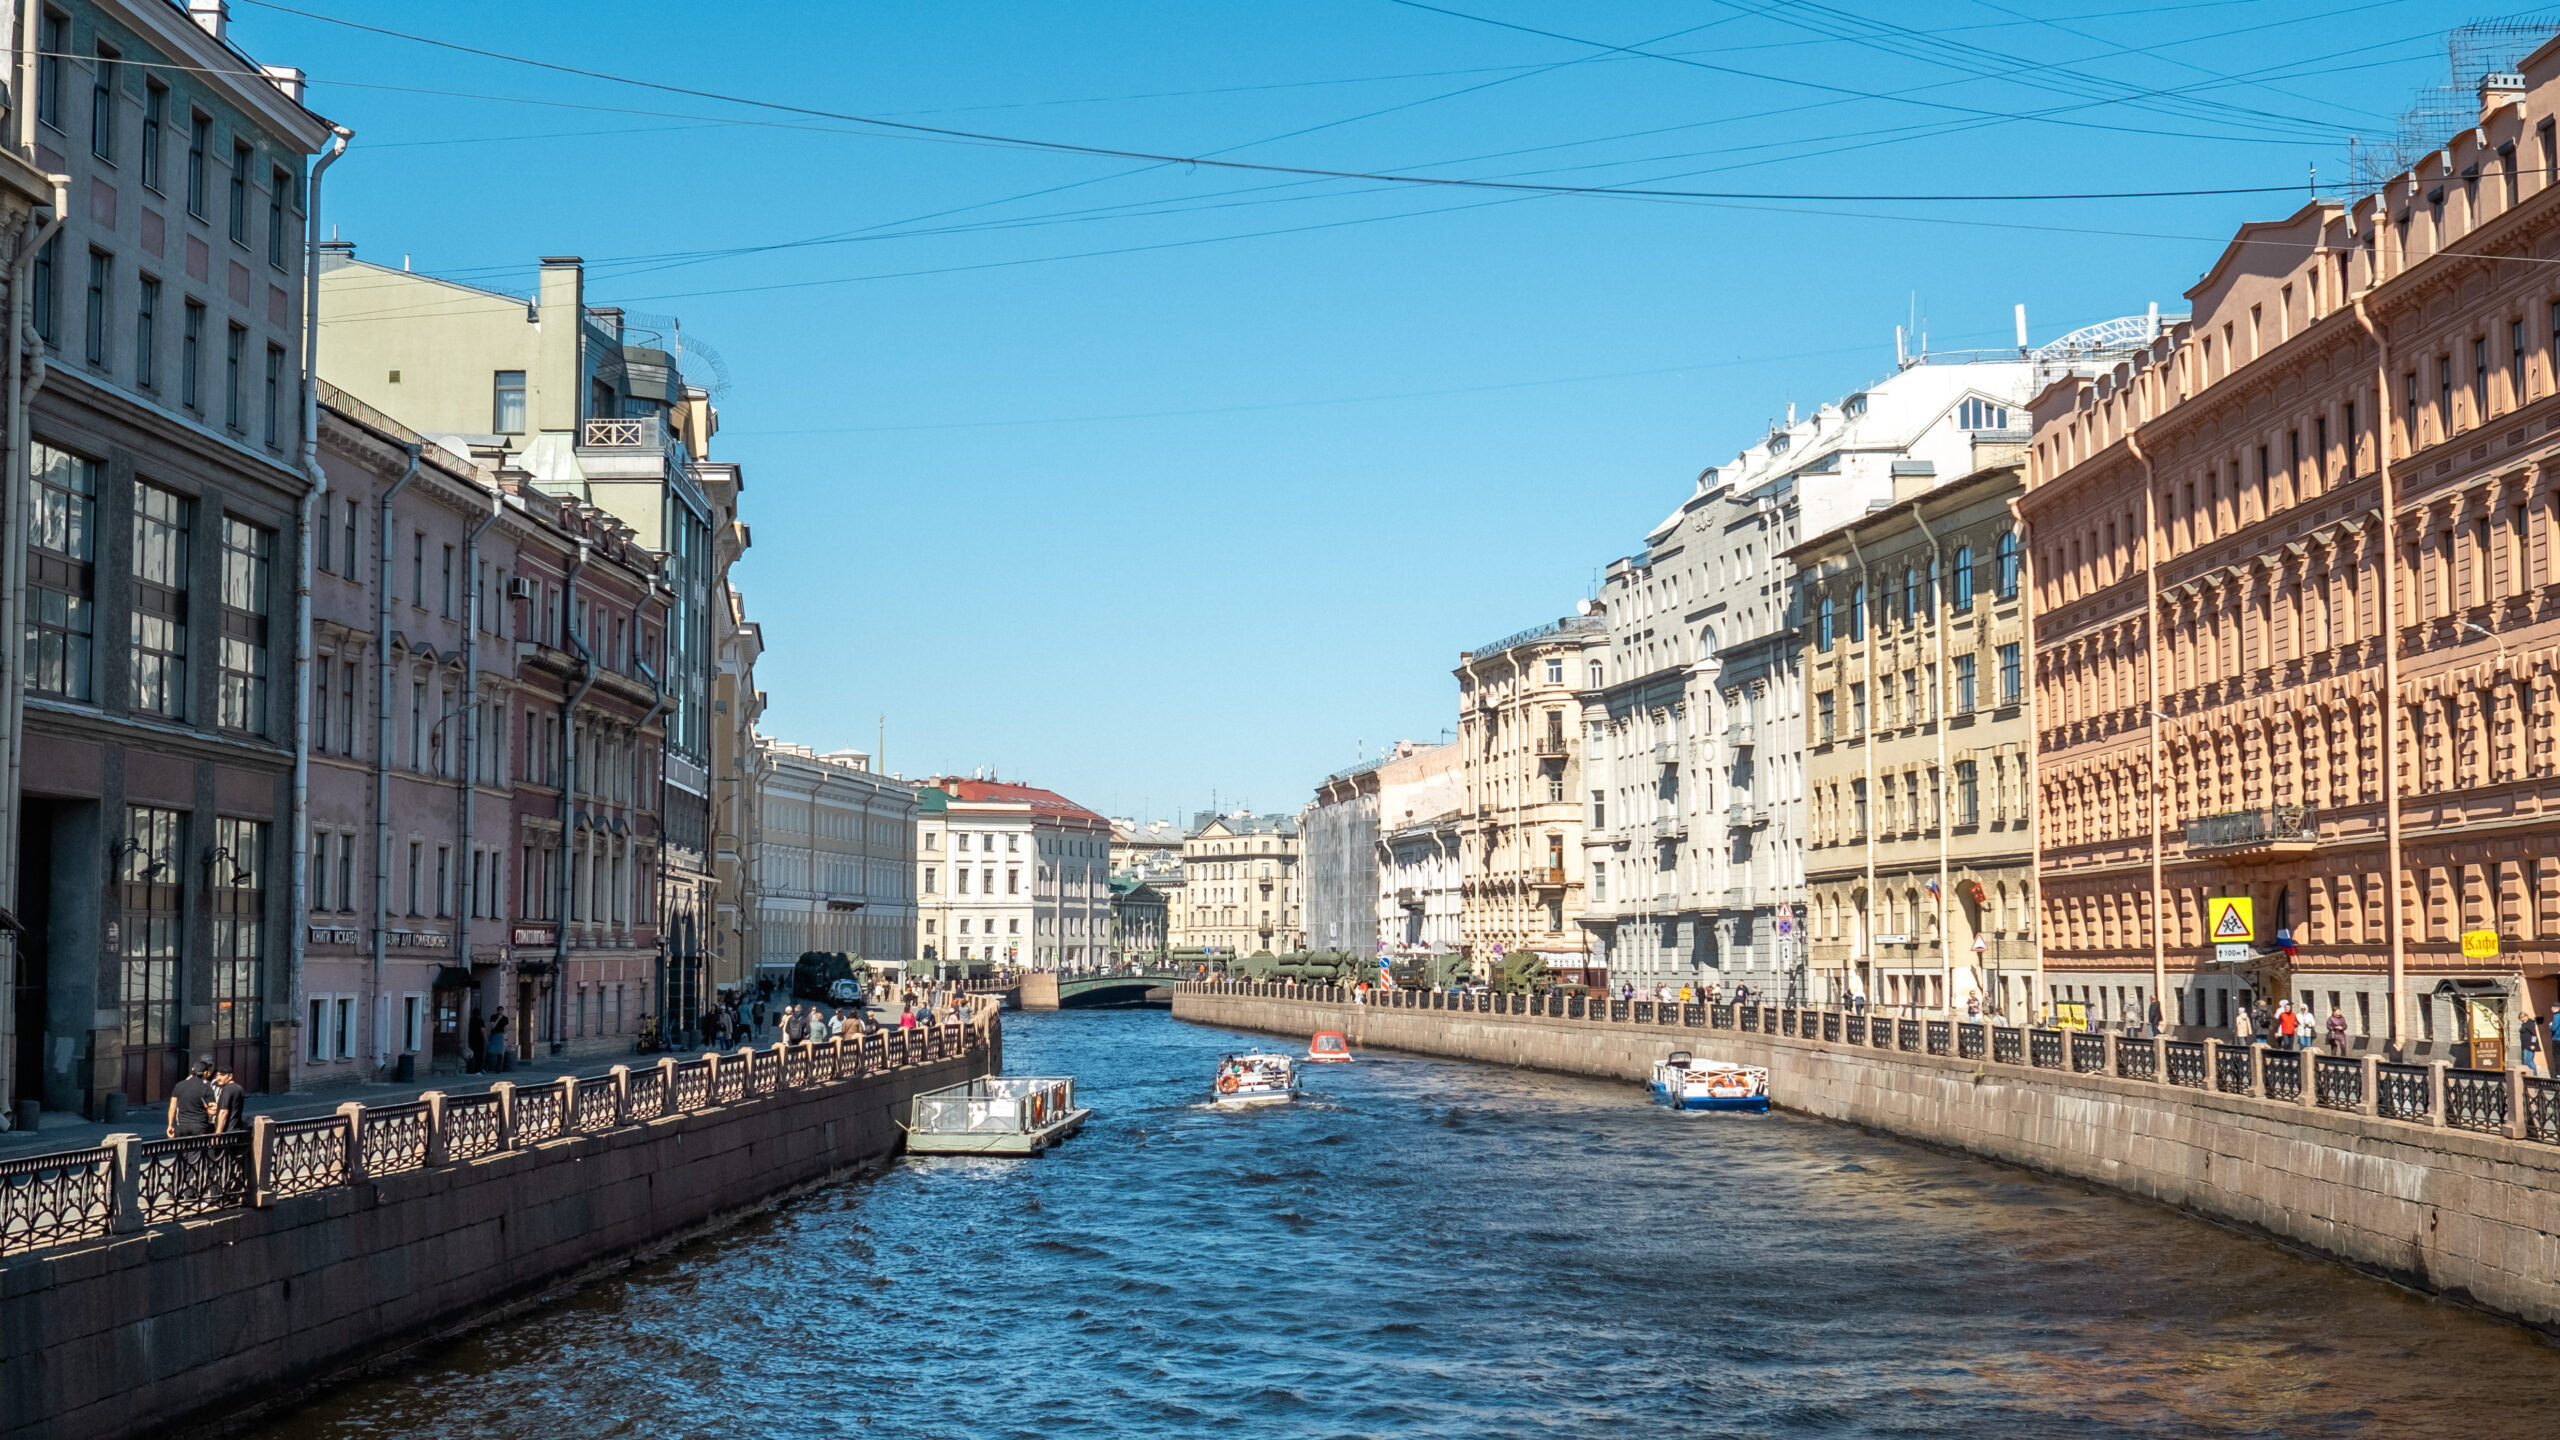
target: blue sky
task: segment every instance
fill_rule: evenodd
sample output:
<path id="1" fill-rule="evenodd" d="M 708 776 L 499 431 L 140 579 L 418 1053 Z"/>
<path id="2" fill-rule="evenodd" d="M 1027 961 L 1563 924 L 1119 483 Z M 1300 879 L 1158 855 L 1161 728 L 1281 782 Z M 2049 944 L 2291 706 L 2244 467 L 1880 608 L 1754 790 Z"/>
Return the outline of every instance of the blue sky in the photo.
<path id="1" fill-rule="evenodd" d="M 870 746 L 885 715 L 888 768 L 913 774 L 986 765 L 1116 814 L 1184 815 L 1211 802 L 1295 810 L 1321 777 L 1402 736 L 1431 742 L 1454 722 L 1457 652 L 1564 612 L 1716 463 L 1787 408 L 1837 396 L 1891 370 L 1894 326 L 1916 310 L 1938 348 L 2006 345 L 2021 302 L 2038 340 L 2155 302 L 2172 311 L 2236 225 L 2341 188 L 2350 136 L 2385 137 L 2416 87 L 2446 80 L 2444 26 L 2476 17 L 2421 0 L 2301 0 L 1597 3 L 1335 0 L 1257 7 L 1150 4 L 568 5 L 295 0 L 296 10 L 612 75 L 769 102 L 762 107 L 537 69 L 234 0 L 234 34 L 259 59 L 310 70 L 315 105 L 357 133 L 326 189 L 328 219 L 369 258 L 527 292 L 538 254 L 586 255 L 593 302 L 674 317 L 726 362 L 720 454 L 745 464 L 755 546 L 737 574 L 766 637 L 767 732 L 822 748 Z M 1777 197 L 1709 200 L 1471 191 L 1142 162 L 895 131 L 774 106 L 1104 148 L 1338 170 Z M 2251 187 L 2286 193 L 2055 202 L 1823 201 L 1802 196 L 2010 195 Z"/>

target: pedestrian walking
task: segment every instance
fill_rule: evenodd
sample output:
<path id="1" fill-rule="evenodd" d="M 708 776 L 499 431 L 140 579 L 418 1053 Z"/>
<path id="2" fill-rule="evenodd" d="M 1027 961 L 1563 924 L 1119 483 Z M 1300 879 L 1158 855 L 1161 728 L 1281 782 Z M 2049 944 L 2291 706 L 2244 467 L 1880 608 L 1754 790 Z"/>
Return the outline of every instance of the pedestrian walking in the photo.
<path id="1" fill-rule="evenodd" d="M 466 1031 L 468 1041 L 465 1058 L 466 1073 L 477 1073 L 483 1062 L 483 1057 L 487 1049 L 487 1027 L 481 1014 L 475 1008 Z"/>
<path id="2" fill-rule="evenodd" d="M 2344 1055 L 2348 1028 L 2346 1018 L 2339 1004 L 2333 1001 L 2332 1009 L 2325 1023 L 2325 1029 L 2329 1052 L 2334 1056 Z"/>
<path id="3" fill-rule="evenodd" d="M 483 1069 L 484 1073 L 498 1073 L 511 1068 L 511 1054 L 508 1041 L 509 1016 L 501 1010 L 490 1022 L 487 1039 L 487 1049 Z"/>
<path id="4" fill-rule="evenodd" d="M 169 1101 L 166 1135 L 172 1138 L 207 1135 L 212 1132 L 214 1091 L 210 1078 L 213 1072 L 213 1061 L 208 1057 L 198 1060 L 188 1075 L 176 1085 Z"/>
<path id="5" fill-rule="evenodd" d="M 2291 1000 L 2287 999 L 2281 1003 L 2277 1019 L 2278 1047 L 2286 1052 L 2299 1049 L 2300 1033 L 2300 1015 Z"/>
<path id="6" fill-rule="evenodd" d="M 2243 1044 L 2251 1044 L 2258 1043 L 2258 1034 L 2254 1025 L 2250 1006 L 2243 1004 L 2237 1008 L 2233 1016 L 2234 1037 L 2237 1042 Z"/>
<path id="7" fill-rule="evenodd" d="M 2520 1027 L 2520 1046 L 2522 1054 L 2522 1068 L 2528 1073 L 2541 1074 L 2540 1058 L 2543 1048 L 2539 1021 L 2528 1008 L 2523 1014 Z"/>
<path id="8" fill-rule="evenodd" d="M 2162 1034 L 2164 1011 L 2159 997 L 2155 994 L 2149 1002 L 2148 1009 L 2149 1035 L 2156 1039 Z"/>

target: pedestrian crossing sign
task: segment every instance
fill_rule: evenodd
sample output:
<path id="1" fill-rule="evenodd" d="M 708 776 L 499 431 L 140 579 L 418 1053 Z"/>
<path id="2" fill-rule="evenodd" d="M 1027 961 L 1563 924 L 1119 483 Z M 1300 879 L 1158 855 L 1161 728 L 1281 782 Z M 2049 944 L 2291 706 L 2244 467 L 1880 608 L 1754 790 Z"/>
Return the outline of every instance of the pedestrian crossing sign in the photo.
<path id="1" fill-rule="evenodd" d="M 2208 901 L 2210 939 L 2217 943 L 2246 942 L 2254 938 L 2252 899 L 2245 897 L 2212 897 Z"/>

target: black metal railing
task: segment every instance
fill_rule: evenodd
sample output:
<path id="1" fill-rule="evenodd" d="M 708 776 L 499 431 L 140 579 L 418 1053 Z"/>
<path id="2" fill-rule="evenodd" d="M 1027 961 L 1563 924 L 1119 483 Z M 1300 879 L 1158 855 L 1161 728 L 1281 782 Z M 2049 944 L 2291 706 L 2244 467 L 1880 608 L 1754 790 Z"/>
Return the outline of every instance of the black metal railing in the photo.
<path id="1" fill-rule="evenodd" d="M 2363 1068 L 2360 1061 L 2319 1055 L 2309 1056 L 2314 1101 L 2319 1107 L 2344 1111 L 2360 1110 L 2364 1102 Z M 2289 1053 L 2287 1057 L 2300 1061 L 2303 1057 L 2298 1053 Z"/>
<path id="2" fill-rule="evenodd" d="M 2215 1088 L 2222 1093 L 2244 1095 L 2251 1094 L 2251 1046 L 2222 1045 L 2215 1049 Z"/>
<path id="3" fill-rule="evenodd" d="M 1932 1020 L 1924 1023 L 1926 1053 L 1935 1056 L 1946 1056 L 1952 1053 L 1952 1027 L 1950 1022 Z"/>
<path id="4" fill-rule="evenodd" d="M 2024 1064 L 2025 1031 L 2019 1027 L 1991 1026 L 1992 1058 L 1996 1063 L 2015 1065 Z"/>
<path id="5" fill-rule="evenodd" d="M 2408 1121 L 2426 1121 L 2432 1119 L 2433 1103 L 2431 1071 L 2427 1066 L 2382 1062 L 2377 1064 L 2374 1085 L 2375 1114 L 2384 1118 Z M 2319 1057 L 2326 1062 L 2332 1057 Z"/>
<path id="6" fill-rule="evenodd" d="M 2511 1121 L 2509 1089 L 2505 1072 L 2450 1067 L 2445 1074 L 2443 1102 L 2445 1123 L 2450 1127 L 2483 1132 L 2503 1133 Z"/>
<path id="7" fill-rule="evenodd" d="M 2142 1037 L 2118 1037 L 2115 1046 L 2117 1059 L 2116 1072 L 2119 1078 L 2146 1081 L 2156 1081 L 2156 1058 L 2152 1040 Z"/>
<path id="8" fill-rule="evenodd" d="M 2106 1041 L 2104 1036 L 2083 1031 L 2072 1031 L 2070 1037 L 2071 1071 L 2076 1074 L 2099 1073 L 2105 1069 Z"/>
<path id="9" fill-rule="evenodd" d="M 132 1145 L 131 1162 L 135 1170 L 137 1199 L 144 1217 L 151 1222 L 180 1219 L 246 1204 L 251 1184 L 249 1134 L 244 1130 L 224 1134 L 139 1140 Z"/>
<path id="10" fill-rule="evenodd" d="M 2298 1052 L 2282 1052 L 2263 1048 L 2258 1058 L 2265 1099 L 2288 1102 L 2299 1102 L 2304 1092 L 2304 1056 Z"/>
<path id="11" fill-rule="evenodd" d="M 1740 1027 L 1744 1032 L 1757 1032 L 1760 1028 L 1760 1010 L 1758 1006 L 1746 1005 L 1739 1007 Z"/>
<path id="12" fill-rule="evenodd" d="M 1828 1042 L 1838 1042 L 1842 1037 L 1842 1016 L 1836 1012 L 1826 1011 L 1822 1015 L 1822 1039 Z"/>
<path id="13" fill-rule="evenodd" d="M 2560 1079 L 2525 1075 L 2523 1079 L 2524 1101 L 2523 1129 L 2528 1138 L 2549 1143 L 2560 1143 Z"/>
<path id="14" fill-rule="evenodd" d="M 2057 1029 L 2037 1029 L 2029 1032 L 2029 1051 L 2032 1068 L 2061 1070 L 2064 1063 L 2064 1032 Z"/>
<path id="15" fill-rule="evenodd" d="M 2199 817 L 2184 826 L 2184 841 L 2190 850 L 2228 849 L 2281 841 L 2317 840 L 2318 836 L 2318 814 L 2315 806 L 2281 806 L 2268 809 L 2246 810 Z"/>
<path id="16" fill-rule="evenodd" d="M 1987 1057 L 1988 1027 L 1980 1023 L 1966 1022 L 1956 1026 L 1957 1054 L 1960 1059 L 1980 1060 Z"/>
<path id="17" fill-rule="evenodd" d="M 424 1100 L 399 1104 L 364 1107 L 358 1133 L 364 1173 L 369 1177 L 420 1169 L 427 1165 L 432 1134 L 430 1107 Z"/>
<path id="18" fill-rule="evenodd" d="M 2172 1085 L 2195 1089 L 2207 1089 L 2209 1084 L 2204 1043 L 2193 1041 L 2164 1040 L 2162 1046 L 2167 1081 Z"/>
<path id="19" fill-rule="evenodd" d="M 0 1252 L 30 1249 L 107 1234 L 114 1221 L 116 1151 L 97 1147 L 0 1160 Z"/>
<path id="20" fill-rule="evenodd" d="M 1863 1046 L 1867 1044 L 1869 1027 L 1867 1017 L 1853 1014 L 1843 1018 L 1843 1031 L 1846 1043 L 1855 1046 Z"/>

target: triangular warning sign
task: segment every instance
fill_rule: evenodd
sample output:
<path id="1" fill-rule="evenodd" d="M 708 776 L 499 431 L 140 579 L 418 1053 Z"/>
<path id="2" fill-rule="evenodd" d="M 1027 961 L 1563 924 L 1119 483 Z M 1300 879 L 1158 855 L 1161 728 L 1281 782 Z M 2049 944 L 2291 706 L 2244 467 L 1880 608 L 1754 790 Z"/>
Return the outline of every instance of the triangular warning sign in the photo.
<path id="1" fill-rule="evenodd" d="M 2217 940 L 2231 939 L 2244 940 L 2250 938 L 2251 926 L 2237 905 L 2225 904 L 2220 906 L 2221 914 L 2214 926 L 2214 935 Z"/>

